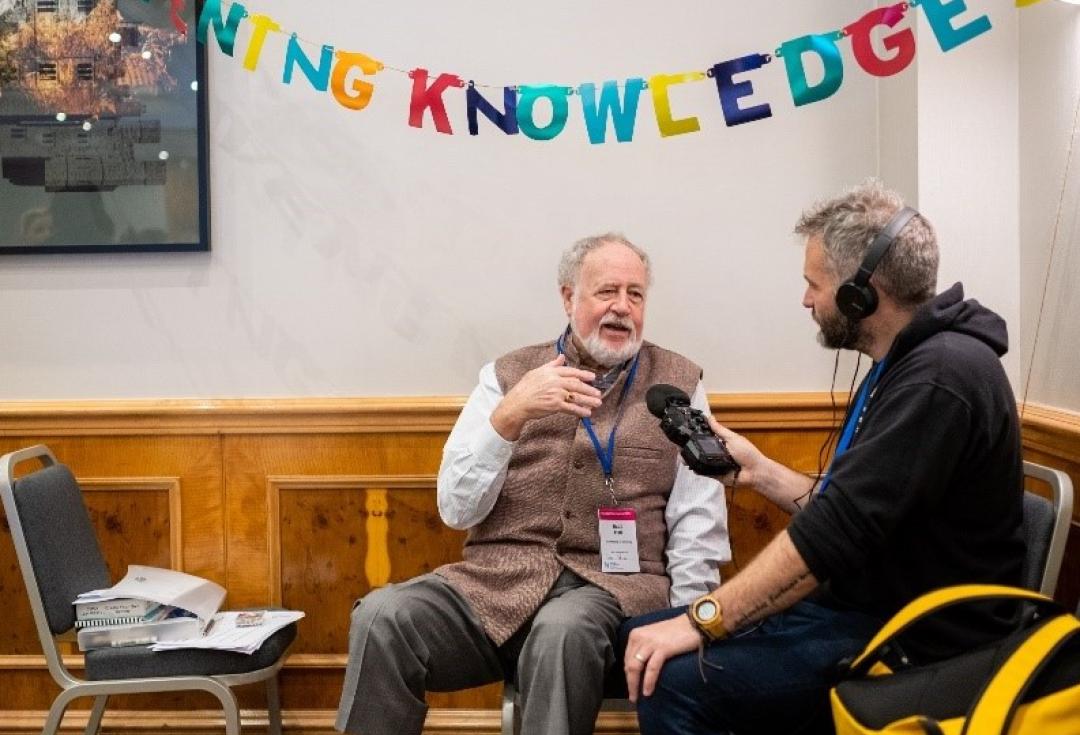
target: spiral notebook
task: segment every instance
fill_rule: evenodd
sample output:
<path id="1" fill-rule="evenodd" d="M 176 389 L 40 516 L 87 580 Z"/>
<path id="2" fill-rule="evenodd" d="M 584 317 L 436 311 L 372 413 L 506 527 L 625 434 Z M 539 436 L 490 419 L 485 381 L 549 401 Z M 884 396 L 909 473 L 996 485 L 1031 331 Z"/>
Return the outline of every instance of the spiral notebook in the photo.
<path id="1" fill-rule="evenodd" d="M 87 619 L 77 619 L 75 623 L 75 629 L 95 627 L 141 624 L 160 619 L 167 610 L 168 606 L 157 604 L 144 614 L 138 615 L 120 615 L 112 617 L 107 617 Z"/>

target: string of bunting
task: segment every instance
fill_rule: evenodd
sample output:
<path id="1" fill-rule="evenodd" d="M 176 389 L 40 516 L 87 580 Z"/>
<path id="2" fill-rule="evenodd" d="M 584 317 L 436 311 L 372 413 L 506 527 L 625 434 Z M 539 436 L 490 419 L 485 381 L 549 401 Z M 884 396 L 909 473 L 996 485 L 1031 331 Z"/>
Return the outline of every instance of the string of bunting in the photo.
<path id="1" fill-rule="evenodd" d="M 481 116 L 506 135 L 522 134 L 532 140 L 552 140 L 564 130 L 569 116 L 569 97 L 579 96 L 587 134 L 592 145 L 607 143 L 609 124 L 618 143 L 633 141 L 641 93 L 650 92 L 659 132 L 663 138 L 700 131 L 698 117 L 675 117 L 668 92 L 672 86 L 712 79 L 715 84 L 726 125 L 731 127 L 772 117 L 769 103 L 751 104 L 744 99 L 754 94 L 753 81 L 734 77 L 760 69 L 780 57 L 796 108 L 827 99 L 839 90 L 844 80 L 844 62 L 837 42 L 848 39 L 856 62 L 863 71 L 879 78 L 895 75 L 908 67 L 916 54 L 916 40 L 911 28 L 896 28 L 913 8 L 921 8 L 942 51 L 947 53 L 992 29 L 989 16 L 967 17 L 966 0 L 913 0 L 871 10 L 857 20 L 836 31 L 810 34 L 781 43 L 773 53 L 753 53 L 716 63 L 704 70 L 613 80 L 569 86 L 549 84 L 501 85 L 482 84 L 451 73 L 432 74 L 422 66 L 409 70 L 390 65 L 365 54 L 311 42 L 285 30 L 267 14 L 250 14 L 241 2 L 232 2 L 224 15 L 221 0 L 206 0 L 198 17 L 197 41 L 206 44 L 211 28 L 221 53 L 234 58 L 238 28 L 245 21 L 252 27 L 242 63 L 244 70 L 255 72 L 269 33 L 286 35 L 287 42 L 282 81 L 290 85 L 300 75 L 317 91 L 330 93 L 346 110 L 361 111 L 371 103 L 376 85 L 368 79 L 385 70 L 406 74 L 412 82 L 408 125 L 421 129 L 428 114 L 439 134 L 453 134 L 443 95 L 451 88 L 464 89 L 469 134 L 479 136 Z M 169 0 L 174 27 L 186 35 L 187 27 L 180 17 L 186 0 Z M 815 55 L 825 72 L 819 81 L 809 81 L 804 60 Z M 533 113 L 539 100 L 549 100 L 552 119 L 539 125 Z M 502 90 L 502 109 L 482 94 L 481 89 Z M 879 55 L 872 34 L 882 27 L 892 30 L 879 40 L 887 55 Z M 320 48 L 317 60 L 305 52 L 303 44 Z M 1042 0 L 1015 0 L 1015 7 L 1028 7 Z"/>

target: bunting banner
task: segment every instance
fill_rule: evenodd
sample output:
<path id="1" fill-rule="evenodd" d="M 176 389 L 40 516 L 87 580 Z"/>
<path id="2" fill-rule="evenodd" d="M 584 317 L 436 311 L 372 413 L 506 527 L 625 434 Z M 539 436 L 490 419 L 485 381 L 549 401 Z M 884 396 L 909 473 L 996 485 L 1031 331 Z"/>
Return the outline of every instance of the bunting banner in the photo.
<path id="1" fill-rule="evenodd" d="M 257 71 L 265 42 L 271 33 L 286 38 L 282 83 L 290 85 L 301 79 L 315 91 L 331 94 L 344 109 L 361 112 L 374 100 L 377 73 L 388 71 L 405 74 L 412 82 L 407 124 L 415 128 L 433 127 L 439 134 L 454 135 L 447 109 L 447 90 L 463 88 L 468 135 L 479 136 L 483 130 L 548 142 L 563 133 L 571 112 L 571 98 L 578 98 L 588 140 L 593 144 L 633 142 L 643 92 L 648 91 L 660 135 L 664 138 L 700 132 L 699 118 L 673 109 L 669 90 L 676 85 L 701 83 L 711 79 L 715 85 L 724 120 L 728 127 L 764 120 L 773 115 L 769 102 L 750 103 L 754 90 L 751 74 L 780 58 L 795 107 L 821 102 L 836 94 L 844 82 L 845 66 L 839 43 L 849 41 L 856 66 L 874 77 L 890 77 L 904 71 L 916 57 L 916 39 L 908 21 L 914 9 L 922 10 L 941 52 L 949 52 L 992 30 L 989 15 L 973 15 L 963 0 L 911 0 L 872 10 L 837 31 L 810 34 L 780 42 L 772 53 L 753 53 L 717 62 L 706 69 L 586 83 L 570 86 L 548 84 L 488 85 L 446 71 L 435 74 L 422 67 L 408 69 L 389 65 L 368 55 L 302 39 L 265 14 L 250 14 L 241 2 L 231 2 L 226 11 L 220 0 L 206 0 L 198 17 L 196 39 L 206 45 L 211 34 L 222 54 L 235 58 L 237 34 L 242 22 L 251 26 L 241 65 L 249 72 Z M 182 34 L 188 31 L 180 16 L 186 0 L 170 0 L 173 24 Z M 812 82 L 807 73 L 807 60 L 816 59 L 825 73 Z M 540 124 L 534 110 L 543 99 L 550 108 L 550 121 Z M 1033 5 L 1042 0 L 1014 0 L 1017 9 Z M 872 39 L 878 33 L 885 53 L 880 55 Z"/>

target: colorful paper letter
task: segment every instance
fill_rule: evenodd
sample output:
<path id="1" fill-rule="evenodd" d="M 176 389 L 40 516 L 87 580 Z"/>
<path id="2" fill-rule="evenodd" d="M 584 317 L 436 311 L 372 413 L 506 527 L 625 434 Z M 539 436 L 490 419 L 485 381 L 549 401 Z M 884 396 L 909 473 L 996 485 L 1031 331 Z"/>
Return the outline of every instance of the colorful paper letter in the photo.
<path id="1" fill-rule="evenodd" d="M 363 74 L 373 75 L 384 67 L 381 63 L 361 53 L 341 51 L 335 53 L 336 60 L 330 82 L 331 89 L 334 97 L 344 107 L 354 110 L 360 110 L 366 107 L 372 98 L 374 85 L 368 82 L 358 79 L 354 79 L 351 85 L 351 91 L 346 89 L 345 85 L 349 72 L 353 69 L 359 69 Z"/>
<path id="2" fill-rule="evenodd" d="M 477 110 L 508 135 L 518 134 L 517 105 L 517 93 L 513 87 L 505 87 L 503 91 L 504 103 L 504 111 L 500 112 L 497 108 L 485 99 L 474 86 L 470 85 L 467 89 L 467 112 L 469 131 L 472 136 L 478 135 L 478 125 Z"/>
<path id="3" fill-rule="evenodd" d="M 796 106 L 806 105 L 828 98 L 840 88 L 843 80 L 843 64 L 841 55 L 831 35 L 814 34 L 802 37 L 785 42 L 781 45 L 780 54 L 784 60 L 789 83 Z M 808 52 L 816 53 L 821 59 L 824 65 L 824 79 L 814 87 L 808 84 L 802 55 Z"/>
<path id="4" fill-rule="evenodd" d="M 739 105 L 739 99 L 753 94 L 753 87 L 751 81 L 734 82 L 732 77 L 736 74 L 755 70 L 767 63 L 767 57 L 759 54 L 753 54 L 719 63 L 712 67 L 712 74 L 717 87 L 726 123 L 729 127 L 771 117 L 771 108 L 767 103 L 742 109 Z"/>
<path id="5" fill-rule="evenodd" d="M 953 28 L 952 19 L 967 9 L 966 3 L 962 0 L 952 0 L 944 3 L 940 0 L 922 0 L 920 6 L 924 12 L 938 41 L 942 51 L 947 52 L 981 34 L 991 30 L 991 23 L 988 16 L 984 15 L 958 28 Z"/>
<path id="6" fill-rule="evenodd" d="M 409 73 L 413 81 L 413 87 L 410 105 L 410 115 L 409 124 L 413 127 L 422 128 L 424 111 L 430 108 L 437 132 L 448 134 L 452 134 L 452 129 L 449 122 L 442 96 L 447 87 L 454 86 L 462 87 L 462 82 L 458 76 L 450 74 L 441 73 L 428 88 L 428 73 L 426 69 L 418 68 Z"/>
<path id="7" fill-rule="evenodd" d="M 271 17 L 261 14 L 252 15 L 250 20 L 254 27 L 252 33 L 244 59 L 243 68 L 250 71 L 255 71 L 267 33 L 271 31 L 276 32 L 282 29 Z"/>
<path id="8" fill-rule="evenodd" d="M 220 0 L 206 0 L 199 17 L 197 28 L 197 40 L 205 44 L 207 35 L 208 27 L 212 22 L 220 50 L 228 56 L 233 56 L 236 34 L 239 23 L 247 14 L 245 7 L 238 2 L 233 3 L 229 9 L 227 21 L 222 19 L 221 15 Z"/>
<path id="9" fill-rule="evenodd" d="M 632 78 L 625 81 L 625 98 L 621 100 L 617 81 L 607 81 L 603 83 L 598 104 L 596 98 L 596 86 L 591 83 L 582 84 L 579 89 L 581 95 L 584 117 L 589 138 L 592 145 L 605 143 L 608 117 L 612 120 L 617 142 L 632 142 L 640 93 L 645 87 L 644 79 Z"/>
<path id="10" fill-rule="evenodd" d="M 566 126 L 568 115 L 567 89 L 561 86 L 547 85 L 521 86 L 517 110 L 518 123 L 522 133 L 533 140 L 550 140 L 557 136 Z M 537 126 L 533 117 L 533 109 L 537 101 L 542 97 L 551 100 L 553 114 L 552 119 L 546 126 L 542 127 Z"/>
<path id="11" fill-rule="evenodd" d="M 871 30 L 880 25 L 894 27 L 903 17 L 902 4 L 873 10 L 845 28 L 849 35 L 856 60 L 863 69 L 873 75 L 881 77 L 891 76 L 905 69 L 915 57 L 916 45 L 914 35 L 909 28 L 881 38 L 886 50 L 896 52 L 891 59 L 880 58 L 876 53 L 871 38 Z"/>
<path id="12" fill-rule="evenodd" d="M 320 56 L 319 65 L 317 69 L 304 52 L 297 38 L 294 34 L 288 41 L 283 80 L 284 84 L 291 84 L 294 68 L 298 66 L 314 88 L 320 91 L 327 91 L 333 60 L 333 46 L 322 45 Z"/>
<path id="13" fill-rule="evenodd" d="M 676 120 L 672 116 L 670 100 L 668 94 L 668 88 L 673 85 L 705 79 L 706 75 L 700 71 L 680 74 L 670 75 L 654 75 L 647 81 L 651 92 L 658 125 L 662 137 L 666 137 L 700 131 L 700 125 L 696 117 L 689 117 Z"/>

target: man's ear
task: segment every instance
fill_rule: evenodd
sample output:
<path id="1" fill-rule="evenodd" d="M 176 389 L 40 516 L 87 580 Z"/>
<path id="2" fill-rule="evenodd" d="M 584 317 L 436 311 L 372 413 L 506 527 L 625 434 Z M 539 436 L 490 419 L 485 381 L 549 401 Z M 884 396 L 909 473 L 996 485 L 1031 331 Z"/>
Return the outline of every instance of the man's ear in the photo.
<path id="1" fill-rule="evenodd" d="M 570 287 L 565 285 L 560 287 L 560 291 L 562 296 L 565 312 L 568 318 L 571 317 L 573 309 L 572 307 L 573 303 L 573 289 Z"/>

